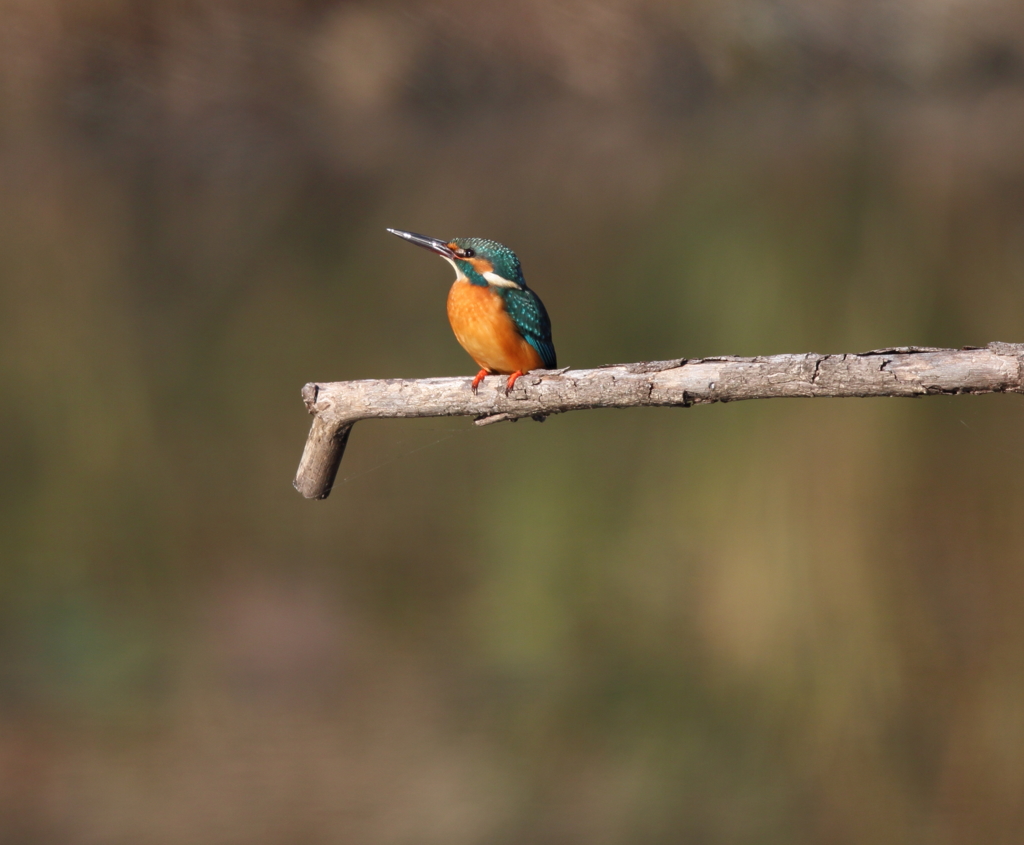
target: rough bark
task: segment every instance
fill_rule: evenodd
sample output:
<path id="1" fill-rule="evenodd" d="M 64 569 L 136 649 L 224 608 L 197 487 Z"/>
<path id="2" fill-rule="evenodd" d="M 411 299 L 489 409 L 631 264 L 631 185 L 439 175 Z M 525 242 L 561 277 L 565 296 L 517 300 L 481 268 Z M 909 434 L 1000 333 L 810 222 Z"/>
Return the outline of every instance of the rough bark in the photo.
<path id="1" fill-rule="evenodd" d="M 796 397 L 908 397 L 941 394 L 1024 392 L 1024 344 L 992 343 L 983 348 L 948 349 L 900 347 L 853 354 L 793 354 L 751 358 L 719 357 L 611 365 L 588 370 L 535 371 L 519 379 L 509 396 L 505 396 L 505 376 L 487 377 L 475 395 L 469 388 L 470 378 L 389 379 L 306 384 L 301 393 L 314 420 L 293 486 L 307 498 L 325 499 L 330 493 L 352 425 L 362 419 L 412 417 L 475 416 L 478 425 L 529 417 L 540 418 L 572 410 L 645 406 L 688 406 L 750 399 Z"/>

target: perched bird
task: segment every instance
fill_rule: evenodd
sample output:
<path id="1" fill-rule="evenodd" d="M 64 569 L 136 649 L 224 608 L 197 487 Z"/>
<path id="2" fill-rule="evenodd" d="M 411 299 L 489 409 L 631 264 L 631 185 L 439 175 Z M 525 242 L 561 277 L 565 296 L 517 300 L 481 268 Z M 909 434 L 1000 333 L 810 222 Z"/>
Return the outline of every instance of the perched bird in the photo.
<path id="1" fill-rule="evenodd" d="M 510 392 L 516 380 L 530 370 L 557 368 L 556 355 L 551 336 L 550 320 L 542 301 L 525 283 L 519 260 L 512 250 L 495 241 L 477 238 L 458 238 L 447 241 L 389 228 L 389 232 L 436 253 L 446 259 L 455 269 L 457 277 L 448 295 L 447 313 L 456 338 L 481 369 L 471 383 L 473 393 L 487 374 L 509 375 L 506 385 L 506 395 Z"/>

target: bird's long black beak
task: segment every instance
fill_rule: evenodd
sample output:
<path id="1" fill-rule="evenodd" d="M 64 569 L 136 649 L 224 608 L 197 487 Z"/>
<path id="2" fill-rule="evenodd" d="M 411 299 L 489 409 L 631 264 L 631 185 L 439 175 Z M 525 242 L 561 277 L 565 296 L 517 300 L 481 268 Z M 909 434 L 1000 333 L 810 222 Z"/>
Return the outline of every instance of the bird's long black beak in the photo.
<path id="1" fill-rule="evenodd" d="M 452 259 L 456 258 L 454 251 L 442 240 L 415 233 L 388 228 L 387 231 L 416 245 L 430 250 L 446 258 Z"/>

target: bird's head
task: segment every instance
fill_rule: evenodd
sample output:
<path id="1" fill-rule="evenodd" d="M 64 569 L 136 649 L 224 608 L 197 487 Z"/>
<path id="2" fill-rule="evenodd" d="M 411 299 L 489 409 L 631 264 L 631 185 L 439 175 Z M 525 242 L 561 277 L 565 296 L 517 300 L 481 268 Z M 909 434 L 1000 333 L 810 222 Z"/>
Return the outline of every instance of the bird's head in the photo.
<path id="1" fill-rule="evenodd" d="M 435 252 L 450 262 L 460 278 L 464 277 L 472 284 L 524 289 L 526 285 L 518 258 L 511 249 L 495 241 L 479 238 L 457 238 L 447 241 L 418 234 L 389 228 L 387 231 L 412 243 Z"/>

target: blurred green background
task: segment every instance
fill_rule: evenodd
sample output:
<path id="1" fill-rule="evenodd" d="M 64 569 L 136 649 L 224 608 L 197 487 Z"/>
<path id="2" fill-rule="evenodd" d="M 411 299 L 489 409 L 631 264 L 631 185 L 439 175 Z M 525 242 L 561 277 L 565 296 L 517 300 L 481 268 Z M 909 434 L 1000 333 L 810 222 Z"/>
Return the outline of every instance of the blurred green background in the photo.
<path id="1" fill-rule="evenodd" d="M 450 268 L 384 233 L 387 225 L 444 237 L 481 235 L 512 245 L 551 313 L 560 364 L 578 366 L 682 356 L 859 351 L 889 345 L 953 346 L 1024 340 L 1024 9 L 1017 0 L 696 0 L 392 0 L 0 0 L 0 843 L 410 843 L 1020 843 L 1024 837 L 1024 405 L 1018 396 L 746 403 L 681 410 L 595 411 L 479 430 L 463 419 L 364 423 L 356 428 L 331 499 L 305 502 L 290 486 L 309 425 L 298 391 L 309 380 L 474 374 L 444 319 Z"/>

